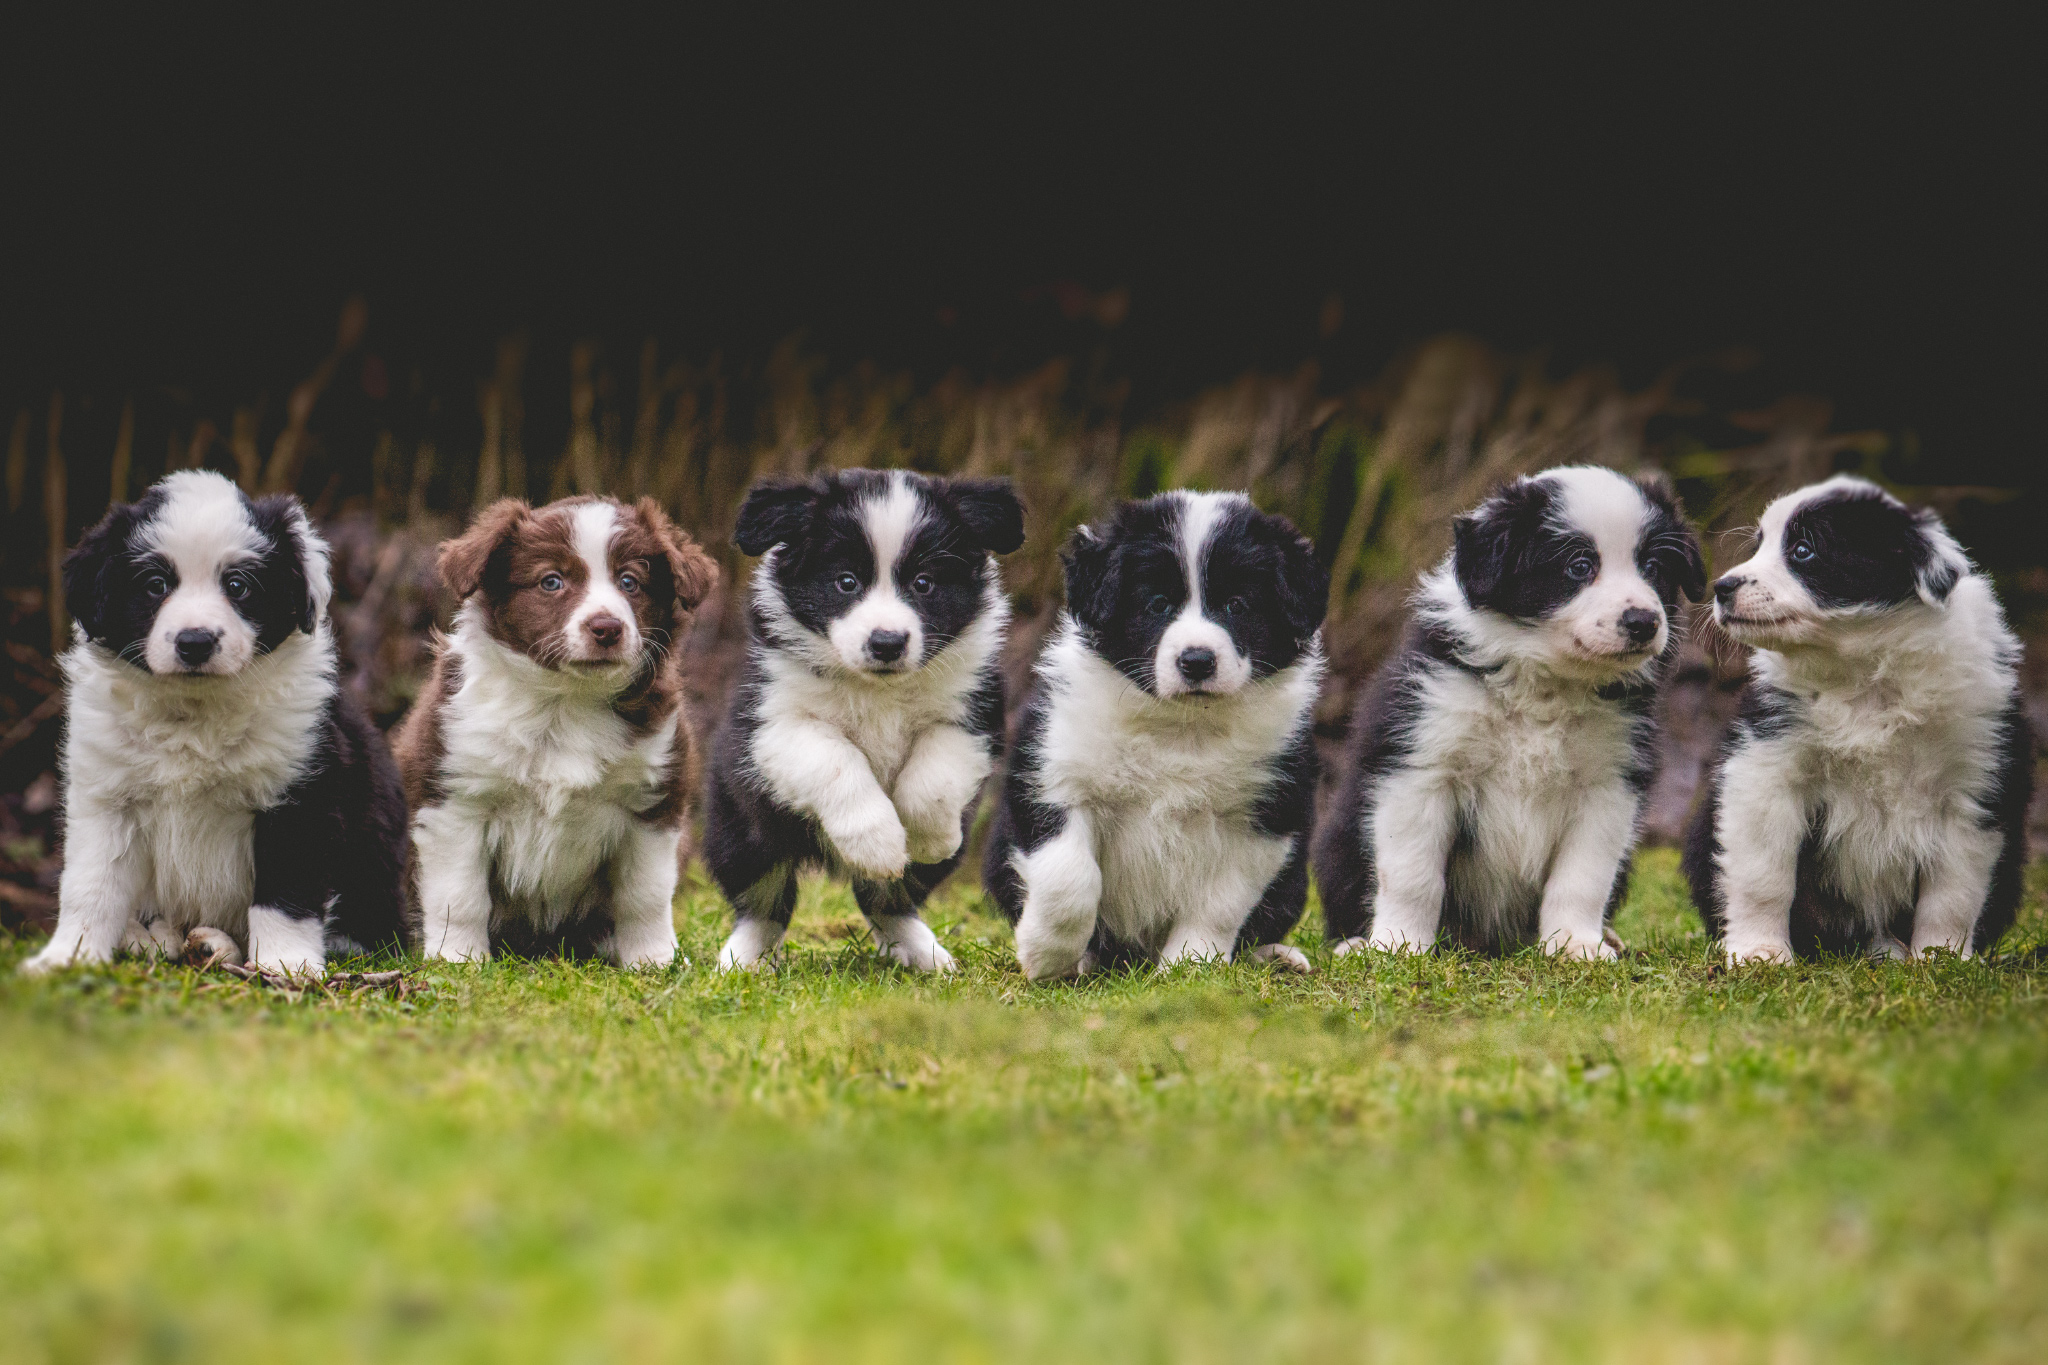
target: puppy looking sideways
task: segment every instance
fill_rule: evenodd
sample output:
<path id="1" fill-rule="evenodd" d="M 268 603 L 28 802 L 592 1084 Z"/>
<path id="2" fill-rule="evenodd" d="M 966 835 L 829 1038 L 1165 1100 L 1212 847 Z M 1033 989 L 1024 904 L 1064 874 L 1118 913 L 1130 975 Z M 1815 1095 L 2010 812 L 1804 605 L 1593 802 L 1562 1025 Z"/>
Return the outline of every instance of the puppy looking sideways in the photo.
<path id="1" fill-rule="evenodd" d="M 1353 722 L 1349 772 L 1318 839 L 1316 870 L 1329 938 L 1340 954 L 1362 947 L 1427 951 L 1442 934 L 1467 947 L 1498 952 L 1530 946 L 1573 957 L 1612 958 L 1605 928 L 1625 892 L 1644 791 L 1654 775 L 1657 737 L 1652 705 L 1677 633 L 1672 620 L 1681 600 L 1704 594 L 1705 570 L 1698 542 L 1668 490 L 1583 465 L 1516 479 L 1454 524 L 1454 550 L 1416 591 L 1416 620 L 1405 645 L 1372 682 Z"/>
<path id="2" fill-rule="evenodd" d="M 76 643 L 61 659 L 68 686 L 64 747 L 66 852 L 55 934 L 23 967 L 30 972 L 108 959 L 121 949 L 243 960 L 292 973 L 319 973 L 331 949 L 352 954 L 403 941 L 404 810 L 398 777 L 380 734 L 337 687 L 327 548 L 294 497 L 252 499 L 219 474 L 189 470 L 169 475 L 137 503 L 114 507 L 64 560 L 64 585 Z"/>
<path id="3" fill-rule="evenodd" d="M 735 910 L 736 924 L 719 957 L 722 969 L 753 967 L 780 946 L 796 901 L 798 869 L 816 865 L 846 872 L 878 945 L 900 964 L 919 970 L 950 970 L 954 962 L 918 914 L 931 891 L 954 869 L 979 793 L 1002 749 L 1003 687 L 997 664 L 1010 612 L 994 559 L 1023 544 L 1023 509 L 1006 480 L 940 479 L 902 471 L 853 470 L 753 488 L 738 514 L 733 541 L 745 554 L 765 556 L 753 574 L 746 662 L 713 750 L 707 797 L 705 857 Z"/>
<path id="4" fill-rule="evenodd" d="M 1823 950 L 1916 958 L 1930 949 L 1983 953 L 2013 924 L 2022 890 L 2034 750 L 2017 677 L 2021 651 L 1992 590 L 1931 511 L 1911 509 L 1865 480 L 1838 477 L 1778 498 L 1763 512 L 1756 553 L 1714 583 L 1714 619 L 1733 638 L 1754 648 L 1747 687 L 1688 839 L 1684 865 L 1703 918 L 1731 961 L 1782 961 Z"/>
<path id="5" fill-rule="evenodd" d="M 419 910 L 421 947 L 429 958 L 481 961 L 497 946 L 524 952 L 558 946 L 634 967 L 668 964 L 677 955 L 672 910 L 696 769 L 675 644 L 717 578 L 717 565 L 648 498 L 630 507 L 610 498 L 578 496 L 535 509 L 520 500 L 503 500 L 482 511 L 465 534 L 441 546 L 440 576 L 461 607 L 395 744 L 413 811 L 411 889 Z"/>
<path id="6" fill-rule="evenodd" d="M 1065 552 L 1067 605 L 1037 664 L 984 864 L 984 885 L 1015 926 L 1018 958 L 1033 981 L 1069 977 L 1127 961 L 1229 960 L 1239 952 L 1306 972 L 1307 957 L 1282 942 L 1304 910 L 1317 772 L 1311 715 L 1323 669 L 1320 631 L 1329 583 L 1309 544 L 1285 519 L 1260 512 L 1242 494 L 1174 492 L 1121 506 L 1103 525 L 1078 529 Z"/>

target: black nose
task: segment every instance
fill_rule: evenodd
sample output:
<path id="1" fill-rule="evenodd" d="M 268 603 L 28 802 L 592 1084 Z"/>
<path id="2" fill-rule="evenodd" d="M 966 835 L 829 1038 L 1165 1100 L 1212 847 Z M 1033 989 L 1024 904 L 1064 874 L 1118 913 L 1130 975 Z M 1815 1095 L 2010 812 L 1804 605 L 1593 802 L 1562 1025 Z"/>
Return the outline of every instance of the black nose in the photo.
<path id="1" fill-rule="evenodd" d="M 908 631 L 877 630 L 871 633 L 867 643 L 867 650 L 871 657 L 880 662 L 893 662 L 902 658 L 906 650 L 909 637 Z"/>
<path id="2" fill-rule="evenodd" d="M 1656 635 L 1661 625 L 1661 619 L 1656 612 L 1641 607 L 1632 607 L 1624 610 L 1620 617 L 1620 625 L 1632 645 L 1644 645 Z"/>
<path id="3" fill-rule="evenodd" d="M 216 632 L 203 629 L 187 629 L 179 632 L 175 638 L 175 650 L 178 658 L 185 666 L 196 668 L 207 662 L 216 652 L 218 637 Z"/>
<path id="4" fill-rule="evenodd" d="M 1190 683 L 1200 683 L 1214 677 L 1217 671 L 1217 657 L 1213 649 L 1196 647 L 1184 650 L 1178 657 L 1177 666 L 1183 678 Z"/>
<path id="5" fill-rule="evenodd" d="M 1713 591 L 1716 601 L 1725 606 L 1731 603 L 1735 595 L 1747 580 L 1737 575 L 1727 575 L 1717 580 L 1713 585 Z"/>

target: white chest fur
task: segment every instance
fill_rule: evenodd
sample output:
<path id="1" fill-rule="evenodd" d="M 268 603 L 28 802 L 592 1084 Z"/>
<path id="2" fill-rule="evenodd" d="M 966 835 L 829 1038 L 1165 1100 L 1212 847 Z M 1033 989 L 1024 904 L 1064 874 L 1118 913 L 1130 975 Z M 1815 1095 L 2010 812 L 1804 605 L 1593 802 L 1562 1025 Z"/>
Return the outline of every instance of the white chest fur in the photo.
<path id="1" fill-rule="evenodd" d="M 1229 902 L 1240 914 L 1249 910 L 1285 863 L 1294 839 L 1261 833 L 1254 825 L 1255 810 L 1272 779 L 1272 765 L 1306 723 L 1321 675 L 1319 652 L 1229 697 L 1157 699 L 1144 694 L 1088 649 L 1068 626 L 1047 650 L 1039 675 L 1051 694 L 1037 773 L 1040 798 L 1050 805 L 1087 812 L 1101 871 L 1100 918 L 1117 936 L 1154 950 L 1182 913 Z"/>
<path id="2" fill-rule="evenodd" d="M 295 636 L 233 677 L 152 677 L 90 645 L 77 645 L 63 658 L 70 689 L 65 756 L 70 820 L 101 820 L 127 844 L 110 851 L 136 858 L 142 903 L 131 908 L 138 918 L 162 917 L 181 931 L 204 923 L 243 936 L 254 883 L 252 830 L 255 812 L 276 804 L 305 770 L 333 688 L 333 645 L 324 622 L 315 637 Z"/>
<path id="3" fill-rule="evenodd" d="M 611 709 L 609 695 L 577 676 L 542 668 L 464 624 L 451 644 L 461 661 L 462 684 L 445 706 L 441 776 L 446 799 L 480 827 L 501 914 L 515 914 L 548 929 L 558 928 L 607 892 L 599 875 L 631 834 L 640 815 L 662 802 L 667 792 L 679 711 L 648 732 L 638 732 Z"/>

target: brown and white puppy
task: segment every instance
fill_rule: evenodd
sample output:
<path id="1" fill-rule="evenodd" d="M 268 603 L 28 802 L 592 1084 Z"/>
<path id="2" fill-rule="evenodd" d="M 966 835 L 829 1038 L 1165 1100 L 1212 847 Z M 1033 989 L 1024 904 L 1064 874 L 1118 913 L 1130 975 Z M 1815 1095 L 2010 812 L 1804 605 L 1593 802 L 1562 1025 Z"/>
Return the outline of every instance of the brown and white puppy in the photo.
<path id="1" fill-rule="evenodd" d="M 630 507 L 610 498 L 578 497 L 535 508 L 513 499 L 483 510 L 466 533 L 440 547 L 440 576 L 460 603 L 452 634 L 440 640 L 431 677 L 395 744 L 413 809 L 411 878 L 424 954 L 431 958 L 479 961 L 497 946 L 527 952 L 552 945 L 602 956 L 625 966 L 667 965 L 677 953 L 671 906 L 682 856 L 689 796 L 697 788 L 696 757 L 684 710 L 681 664 L 672 646 L 717 578 L 716 564 L 648 498 Z"/>

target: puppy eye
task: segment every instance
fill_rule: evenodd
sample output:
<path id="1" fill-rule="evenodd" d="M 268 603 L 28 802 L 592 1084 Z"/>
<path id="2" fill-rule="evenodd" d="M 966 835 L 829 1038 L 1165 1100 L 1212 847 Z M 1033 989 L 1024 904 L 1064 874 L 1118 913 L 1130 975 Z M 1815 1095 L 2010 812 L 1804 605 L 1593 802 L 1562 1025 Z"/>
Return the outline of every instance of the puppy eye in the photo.
<path id="1" fill-rule="evenodd" d="M 617 584 L 624 593 L 631 594 L 639 591 L 640 583 L 636 576 L 630 573 L 620 574 Z"/>
<path id="2" fill-rule="evenodd" d="M 851 572 L 843 572 L 836 578 L 836 585 L 841 592 L 849 594 L 859 592 L 861 585 L 859 577 Z"/>
<path id="3" fill-rule="evenodd" d="M 152 598 L 162 598 L 168 594 L 171 586 L 167 577 L 161 574 L 152 574 L 144 580 L 143 587 L 146 594 Z"/>
<path id="4" fill-rule="evenodd" d="M 1172 601 L 1164 594 L 1153 594 L 1146 606 L 1146 611 L 1151 614 L 1164 614 L 1170 611 L 1172 607 Z"/>
<path id="5" fill-rule="evenodd" d="M 1597 562 L 1593 556 L 1588 554 L 1579 554 L 1571 559 L 1566 566 L 1566 575 L 1574 581 L 1585 582 L 1594 577 L 1597 567 Z"/>
<path id="6" fill-rule="evenodd" d="M 921 595 L 929 595 L 936 588 L 936 582 L 930 573 L 919 573 L 912 581 L 911 585 L 914 591 Z"/>
<path id="7" fill-rule="evenodd" d="M 553 593 L 561 591 L 565 586 L 565 579 L 559 574 L 551 572 L 542 576 L 539 582 L 539 586 L 544 592 Z"/>
<path id="8" fill-rule="evenodd" d="M 1245 598 L 1241 596 L 1236 596 L 1227 600 L 1223 608 L 1225 615 L 1233 617 L 1240 616 L 1248 610 L 1248 604 Z"/>
<path id="9" fill-rule="evenodd" d="M 248 578 L 238 573 L 230 573 L 224 577 L 222 585 L 226 595 L 233 601 L 242 601 L 248 597 L 252 589 L 252 584 Z"/>
<path id="10" fill-rule="evenodd" d="M 1790 559 L 1796 563 L 1805 563 L 1811 561 L 1815 556 L 1815 549 L 1807 542 L 1802 540 L 1794 543 L 1789 552 Z"/>

